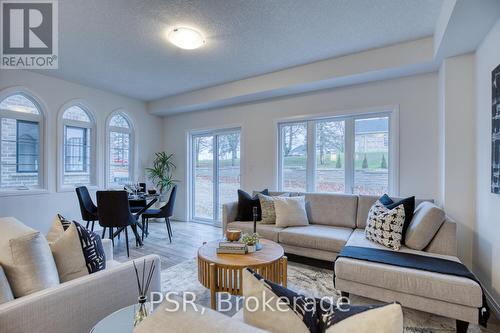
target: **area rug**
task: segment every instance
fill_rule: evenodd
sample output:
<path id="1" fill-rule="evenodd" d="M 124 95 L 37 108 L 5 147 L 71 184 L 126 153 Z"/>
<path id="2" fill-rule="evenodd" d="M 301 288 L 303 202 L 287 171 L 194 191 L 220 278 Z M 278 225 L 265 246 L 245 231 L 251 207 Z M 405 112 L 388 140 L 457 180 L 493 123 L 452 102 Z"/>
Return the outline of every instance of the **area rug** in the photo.
<path id="1" fill-rule="evenodd" d="M 314 297 L 332 296 L 337 298 L 337 293 L 333 286 L 332 275 L 332 271 L 291 262 L 288 262 L 288 288 L 298 293 Z M 210 292 L 198 282 L 197 269 L 197 262 L 195 258 L 186 261 L 162 271 L 161 275 L 162 281 L 162 293 L 173 292 L 177 293 L 190 292 L 195 296 L 195 303 L 206 307 L 210 307 Z M 450 333 L 455 332 L 455 321 L 451 319 L 405 308 L 404 311 L 404 319 L 405 333 Z M 353 295 L 352 294 L 350 299 L 352 304 L 374 304 L 379 302 L 369 299 Z M 232 309 L 235 309 L 237 304 L 241 307 L 241 300 L 239 297 L 224 295 L 225 299 L 229 298 L 233 306 Z M 481 329 L 476 325 L 471 324 L 467 333 L 480 333 Z M 222 312 L 230 316 L 236 312 L 234 310 Z"/>

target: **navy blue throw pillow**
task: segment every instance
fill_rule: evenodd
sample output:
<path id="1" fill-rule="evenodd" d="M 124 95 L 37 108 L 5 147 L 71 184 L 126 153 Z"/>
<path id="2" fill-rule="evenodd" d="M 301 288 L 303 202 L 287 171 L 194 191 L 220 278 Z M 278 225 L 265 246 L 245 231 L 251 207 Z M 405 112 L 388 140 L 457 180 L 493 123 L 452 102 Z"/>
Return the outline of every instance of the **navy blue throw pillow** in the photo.
<path id="1" fill-rule="evenodd" d="M 238 211 L 236 221 L 253 221 L 253 207 L 257 207 L 257 220 L 261 220 L 261 208 L 260 201 L 257 195 L 253 196 L 240 189 L 238 191 Z M 269 195 L 268 189 L 264 189 L 264 190 L 258 193 L 265 195 Z"/>

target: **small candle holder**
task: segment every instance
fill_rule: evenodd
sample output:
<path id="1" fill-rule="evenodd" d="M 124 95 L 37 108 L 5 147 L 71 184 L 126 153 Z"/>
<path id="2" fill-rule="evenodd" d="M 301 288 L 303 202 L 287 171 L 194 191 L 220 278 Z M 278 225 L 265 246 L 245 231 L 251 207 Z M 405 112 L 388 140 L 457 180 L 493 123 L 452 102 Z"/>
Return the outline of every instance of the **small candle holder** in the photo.
<path id="1" fill-rule="evenodd" d="M 257 235 L 257 227 L 258 211 L 258 207 L 254 206 L 253 209 L 253 233 Z M 259 243 L 261 242 L 257 242 L 255 245 L 255 251 L 258 251 L 262 249 L 262 244 Z"/>

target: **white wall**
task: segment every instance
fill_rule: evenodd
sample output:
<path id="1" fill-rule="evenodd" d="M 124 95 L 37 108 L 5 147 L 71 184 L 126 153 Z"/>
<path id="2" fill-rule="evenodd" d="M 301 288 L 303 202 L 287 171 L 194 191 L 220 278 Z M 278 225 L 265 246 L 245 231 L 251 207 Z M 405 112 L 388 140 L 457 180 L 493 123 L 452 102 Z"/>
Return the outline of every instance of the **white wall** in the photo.
<path id="1" fill-rule="evenodd" d="M 497 301 L 497 307 L 500 300 L 500 200 L 500 195 L 490 193 L 491 141 L 491 95 L 492 91 L 491 84 L 491 71 L 500 64 L 500 21 L 499 19 L 478 49 L 476 55 L 477 106 L 476 113 L 476 128 L 477 132 L 476 139 L 476 178 L 477 182 L 476 189 L 476 224 L 474 232 L 473 268 L 488 292 Z"/>
<path id="2" fill-rule="evenodd" d="M 0 216 L 14 216 L 29 225 L 43 232 L 47 231 L 56 213 L 60 213 L 70 218 L 81 219 L 76 195 L 74 191 L 68 192 L 57 192 L 56 184 L 57 156 L 57 116 L 60 109 L 64 104 L 73 99 L 79 99 L 85 101 L 89 108 L 95 115 L 97 123 L 97 179 L 101 188 L 105 186 L 104 180 L 105 132 L 105 123 L 109 114 L 115 110 L 121 109 L 128 114 L 134 123 L 135 131 L 135 144 L 137 148 L 135 175 L 140 179 L 144 179 L 144 170 L 151 162 L 154 152 L 159 151 L 162 145 L 162 126 L 160 118 L 148 114 L 143 102 L 95 89 L 50 77 L 31 72 L 16 70 L 1 70 L 0 75 L 0 92 L 7 88 L 16 86 L 23 87 L 34 93 L 43 103 L 46 107 L 45 121 L 47 133 L 47 180 L 48 193 L 44 194 L 13 196 L 0 196 Z"/>
<path id="3" fill-rule="evenodd" d="M 165 148 L 168 152 L 175 153 L 175 161 L 178 167 L 175 177 L 180 180 L 178 198 L 176 204 L 175 215 L 176 219 L 186 220 L 188 203 L 186 190 L 187 180 L 187 133 L 191 130 L 237 126 L 242 126 L 242 153 L 243 159 L 241 167 L 243 189 L 250 190 L 265 188 L 277 188 L 277 121 L 288 117 L 319 114 L 329 112 L 333 114 L 350 110 L 391 105 L 399 105 L 400 113 L 400 166 L 399 171 L 400 195 L 415 195 L 422 198 L 436 198 L 438 193 L 438 96 L 437 73 L 422 75 L 341 88 L 292 97 L 205 111 L 175 115 L 164 119 L 164 132 Z"/>
<path id="4" fill-rule="evenodd" d="M 475 220 L 475 133 L 475 105 L 476 101 L 475 90 L 475 54 L 466 54 L 459 56 L 444 59 L 439 72 L 440 126 L 439 125 L 440 145 L 439 157 L 440 161 L 440 185 L 439 202 L 445 210 L 447 214 L 457 222 L 458 255 L 467 266 L 471 267 L 474 220 Z"/>

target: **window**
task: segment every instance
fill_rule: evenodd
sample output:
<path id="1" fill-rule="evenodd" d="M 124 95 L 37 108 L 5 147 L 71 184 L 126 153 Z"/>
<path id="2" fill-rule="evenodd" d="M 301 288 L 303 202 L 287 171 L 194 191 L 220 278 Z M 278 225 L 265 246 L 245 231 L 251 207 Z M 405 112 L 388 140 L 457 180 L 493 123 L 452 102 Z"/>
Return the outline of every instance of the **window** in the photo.
<path id="1" fill-rule="evenodd" d="M 240 144 L 240 129 L 232 129 L 230 130 L 213 131 L 194 134 L 191 137 L 191 154 L 192 158 L 191 167 L 191 209 L 192 207 L 191 217 L 196 220 L 201 220 L 213 222 L 219 224 L 222 217 L 222 204 L 237 200 L 237 191 L 240 187 L 240 161 L 241 157 Z"/>
<path id="2" fill-rule="evenodd" d="M 283 180 L 283 186 L 289 191 L 306 191 L 307 177 L 307 123 L 295 123 L 282 126 L 281 131 L 282 142 Z"/>
<path id="3" fill-rule="evenodd" d="M 347 193 L 374 195 L 386 193 L 397 194 L 392 159 L 394 150 L 391 146 L 391 121 L 394 112 L 382 112 L 374 114 L 347 116 L 308 120 L 299 122 L 279 123 L 279 188 L 284 191 L 297 191 Z"/>
<path id="4" fill-rule="evenodd" d="M 107 180 L 108 186 L 117 187 L 133 181 L 132 161 L 133 161 L 132 151 L 133 143 L 133 127 L 128 117 L 122 112 L 118 112 L 113 115 L 109 121 L 108 130 L 108 171 Z"/>
<path id="5" fill-rule="evenodd" d="M 319 121 L 315 123 L 316 129 L 316 140 L 315 155 L 316 153 L 315 188 L 315 192 L 330 192 L 345 193 L 345 187 L 345 120 L 338 121 Z"/>
<path id="6" fill-rule="evenodd" d="M 95 185 L 95 143 L 95 123 L 89 111 L 82 105 L 73 105 L 64 109 L 61 119 L 62 121 L 62 161 L 61 161 L 63 173 L 62 174 L 62 187 L 71 187 L 75 185 Z"/>
<path id="7" fill-rule="evenodd" d="M 14 93 L 0 101 L 0 190 L 7 190 L 33 188 L 41 188 L 43 185 L 41 167 L 41 131 L 43 119 L 43 115 L 39 106 L 33 98 L 23 93 Z"/>

